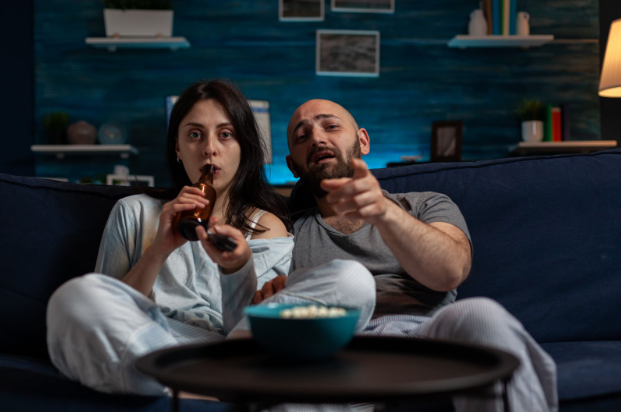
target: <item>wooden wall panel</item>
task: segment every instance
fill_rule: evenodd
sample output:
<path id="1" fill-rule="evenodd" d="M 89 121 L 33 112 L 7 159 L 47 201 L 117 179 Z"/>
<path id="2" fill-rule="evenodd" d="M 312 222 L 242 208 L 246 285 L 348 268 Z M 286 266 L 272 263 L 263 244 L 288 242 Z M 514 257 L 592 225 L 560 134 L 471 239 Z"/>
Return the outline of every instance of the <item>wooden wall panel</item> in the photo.
<path id="1" fill-rule="evenodd" d="M 337 101 L 350 110 L 371 135 L 372 153 L 365 158 L 371 167 L 381 167 L 405 154 L 428 156 L 432 120 L 464 120 L 463 156 L 466 160 L 505 157 L 508 147 L 520 140 L 520 128 L 514 109 L 525 98 L 537 98 L 545 102 L 571 104 L 573 139 L 600 139 L 598 87 L 599 71 L 598 0 L 519 0 L 519 9 L 531 13 L 532 34 L 552 34 L 564 40 L 533 49 L 450 49 L 445 43 L 456 34 L 466 34 L 469 14 L 479 2 L 470 0 L 397 0 L 395 14 L 332 13 L 327 0 L 325 22 L 278 22 L 278 0 L 215 1 L 197 0 L 175 1 L 174 35 L 187 37 L 193 47 L 173 52 L 162 50 L 120 50 L 114 53 L 85 46 L 84 37 L 104 36 L 102 5 L 100 1 L 35 0 L 36 140 L 43 143 L 46 138 L 40 119 L 51 110 L 67 110 L 72 121 L 86 120 L 97 126 L 112 119 L 128 127 L 131 143 L 139 148 L 142 154 L 130 164 L 134 173 L 156 175 L 156 185 L 168 184 L 162 159 L 165 137 L 164 96 L 179 93 L 195 80 L 226 76 L 238 84 L 249 98 L 270 101 L 274 160 L 268 171 L 273 184 L 293 180 L 283 159 L 287 152 L 285 130 L 290 116 L 298 105 L 311 98 L 324 98 Z M 319 29 L 350 29 L 381 31 L 381 63 L 379 79 L 315 76 L 315 31 Z M 103 171 L 111 171 L 110 160 L 90 161 L 90 170 L 78 165 L 70 170 L 54 161 L 39 157 L 37 168 L 38 175 L 63 174 L 76 179 L 98 167 Z"/>

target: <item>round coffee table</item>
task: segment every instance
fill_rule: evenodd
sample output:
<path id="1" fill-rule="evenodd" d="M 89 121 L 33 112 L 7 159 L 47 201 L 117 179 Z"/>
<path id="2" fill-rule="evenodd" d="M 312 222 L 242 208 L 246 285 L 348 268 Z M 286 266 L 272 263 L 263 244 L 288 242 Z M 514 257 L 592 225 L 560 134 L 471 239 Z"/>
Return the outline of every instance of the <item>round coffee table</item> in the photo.
<path id="1" fill-rule="evenodd" d="M 358 403 L 363 402 L 389 404 L 431 398 L 446 397 L 458 394 L 474 394 L 480 396 L 497 382 L 502 382 L 504 407 L 508 410 L 506 386 L 520 361 L 512 355 L 496 349 L 444 341 L 417 338 L 355 337 L 346 348 L 327 361 L 319 362 L 301 362 L 268 354 L 252 339 L 231 340 L 213 344 L 195 344 L 164 349 L 149 354 L 137 360 L 137 368 L 173 390 L 173 410 L 179 410 L 178 392 L 183 391 L 216 397 L 223 401 L 253 405 L 268 405 L 284 403 Z"/>

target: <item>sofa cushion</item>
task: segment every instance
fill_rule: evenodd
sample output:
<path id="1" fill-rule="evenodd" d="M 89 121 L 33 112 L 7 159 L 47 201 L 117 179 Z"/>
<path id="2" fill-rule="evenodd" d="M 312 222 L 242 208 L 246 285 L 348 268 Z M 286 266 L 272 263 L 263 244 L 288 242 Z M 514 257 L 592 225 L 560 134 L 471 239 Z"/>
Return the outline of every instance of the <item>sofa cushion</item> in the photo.
<path id="1" fill-rule="evenodd" d="M 468 280 L 460 286 L 458 298 L 485 296 L 497 300 L 522 322 L 538 342 L 621 340 L 621 324 L 618 320 L 618 294 L 621 288 L 621 150 L 616 149 L 588 154 L 564 155 L 506 159 L 467 163 L 424 164 L 374 171 L 382 186 L 390 192 L 433 191 L 447 194 L 460 208 L 468 225 L 473 241 L 474 253 L 472 270 Z"/>
<path id="2" fill-rule="evenodd" d="M 58 412 L 84 411 L 95 412 L 101 411 L 128 412 L 169 412 L 171 407 L 171 399 L 164 397 L 151 397 L 132 395 L 111 395 L 98 392 L 64 378 L 60 374 L 49 362 L 41 360 L 15 356 L 0 355 L 0 401 L 1 409 L 14 412 L 25 411 L 35 411 Z M 218 402 L 188 399 L 182 399 L 181 404 L 181 410 L 189 412 L 242 412 L 248 409 L 244 406 Z"/>
<path id="3" fill-rule="evenodd" d="M 564 401 L 568 401 L 612 395 L 621 395 L 621 345 L 621 341 L 602 341 L 598 342 L 571 342 L 549 343 L 542 344 L 543 349 L 552 356 L 557 365 L 558 383 L 557 382 L 559 398 Z"/>
<path id="4" fill-rule="evenodd" d="M 3 199 L 0 203 L 0 227 L 2 231 L 0 238 L 0 313 L 4 314 L 0 319 L 0 352 L 47 358 L 45 317 L 46 305 L 53 291 L 70 278 L 93 271 L 103 230 L 110 211 L 118 199 L 137 192 L 136 188 L 91 186 L 59 182 L 36 178 L 20 177 L 0 174 L 0 191 Z"/>

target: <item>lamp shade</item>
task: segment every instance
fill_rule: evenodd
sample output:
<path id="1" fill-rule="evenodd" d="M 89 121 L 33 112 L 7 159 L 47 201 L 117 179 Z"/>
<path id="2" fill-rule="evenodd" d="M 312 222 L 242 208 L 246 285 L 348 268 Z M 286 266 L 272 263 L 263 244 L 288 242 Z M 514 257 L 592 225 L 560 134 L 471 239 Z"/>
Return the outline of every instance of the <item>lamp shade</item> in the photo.
<path id="1" fill-rule="evenodd" d="M 603 97 L 621 97 L 621 19 L 617 19 L 611 25 L 604 60 L 599 89 L 599 95 Z"/>

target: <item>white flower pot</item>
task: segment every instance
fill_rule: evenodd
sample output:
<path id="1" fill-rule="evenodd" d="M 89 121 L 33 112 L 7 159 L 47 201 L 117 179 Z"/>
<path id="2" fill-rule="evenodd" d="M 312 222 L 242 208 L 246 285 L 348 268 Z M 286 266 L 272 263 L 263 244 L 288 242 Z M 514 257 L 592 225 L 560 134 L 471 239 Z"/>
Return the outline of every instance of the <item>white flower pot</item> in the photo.
<path id="1" fill-rule="evenodd" d="M 543 121 L 523 121 L 522 124 L 522 137 L 523 141 L 528 142 L 541 142 L 543 139 Z"/>
<path id="2" fill-rule="evenodd" d="M 172 37 L 173 15 L 173 10 L 134 10 L 104 9 L 104 16 L 106 35 L 108 37 Z"/>

